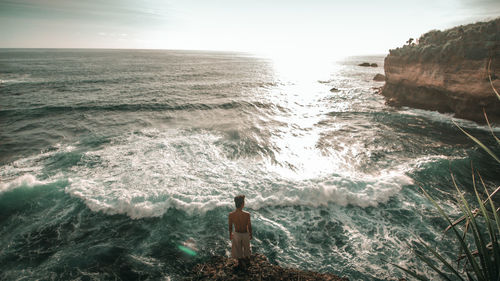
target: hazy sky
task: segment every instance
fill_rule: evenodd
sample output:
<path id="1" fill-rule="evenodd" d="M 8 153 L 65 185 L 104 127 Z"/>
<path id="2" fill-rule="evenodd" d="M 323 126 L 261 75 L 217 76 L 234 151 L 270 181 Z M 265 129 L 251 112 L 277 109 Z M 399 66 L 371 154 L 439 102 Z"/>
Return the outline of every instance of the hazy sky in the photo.
<path id="1" fill-rule="evenodd" d="M 68 48 L 148 48 L 171 49 L 222 50 L 276 53 L 312 52 L 346 54 L 382 54 L 402 44 L 410 37 L 417 37 L 428 30 L 448 28 L 457 25 L 500 16 L 500 0 L 388 0 L 384 1 L 362 0 L 339 1 L 311 0 L 306 1 L 284 0 L 254 0 L 250 1 L 234 0 L 25 0 L 0 0 L 0 47 L 25 47 L 34 48 L 45 47 Z"/>

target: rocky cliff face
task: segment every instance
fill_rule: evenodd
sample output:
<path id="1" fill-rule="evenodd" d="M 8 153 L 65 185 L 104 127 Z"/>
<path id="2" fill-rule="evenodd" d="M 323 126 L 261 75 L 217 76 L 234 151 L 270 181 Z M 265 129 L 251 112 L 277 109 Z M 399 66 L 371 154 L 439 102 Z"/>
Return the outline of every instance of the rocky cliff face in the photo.
<path id="1" fill-rule="evenodd" d="M 390 50 L 390 54 L 385 58 L 384 68 L 387 82 L 381 91 L 389 105 L 404 106 L 455 113 L 456 117 L 484 122 L 483 107 L 491 121 L 500 122 L 500 101 L 493 91 L 488 76 L 488 65 L 491 60 L 490 72 L 493 86 L 500 91 L 500 18 L 489 22 L 479 23 L 456 27 L 445 31 L 431 31 L 421 36 L 416 43 L 411 43 L 395 50 Z"/>

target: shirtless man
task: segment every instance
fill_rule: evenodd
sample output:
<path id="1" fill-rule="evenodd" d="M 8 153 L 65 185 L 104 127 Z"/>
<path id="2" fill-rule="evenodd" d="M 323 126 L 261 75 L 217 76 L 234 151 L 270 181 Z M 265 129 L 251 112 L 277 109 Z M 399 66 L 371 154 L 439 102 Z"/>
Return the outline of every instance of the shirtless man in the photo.
<path id="1" fill-rule="evenodd" d="M 238 267 L 246 267 L 246 263 L 249 259 L 251 252 L 250 245 L 250 241 L 252 238 L 252 229 L 251 225 L 250 214 L 242 210 L 244 206 L 245 195 L 238 195 L 234 199 L 236 210 L 230 213 L 228 217 L 229 231 L 229 237 L 232 243 L 231 257 L 238 259 Z M 235 232 L 233 234 L 233 224 Z"/>

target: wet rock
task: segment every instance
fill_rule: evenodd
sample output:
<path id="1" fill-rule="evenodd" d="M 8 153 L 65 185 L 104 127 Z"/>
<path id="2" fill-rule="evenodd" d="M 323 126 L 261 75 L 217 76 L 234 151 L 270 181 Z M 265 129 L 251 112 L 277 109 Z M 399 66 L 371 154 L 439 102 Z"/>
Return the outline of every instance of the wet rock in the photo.
<path id="1" fill-rule="evenodd" d="M 360 64 L 358 64 L 358 66 L 369 67 L 377 67 L 379 66 L 375 63 L 364 62 Z"/>
<path id="2" fill-rule="evenodd" d="M 371 66 L 371 64 L 367 62 L 362 62 L 364 63 L 358 64 L 358 66 L 369 67 Z"/>
<path id="3" fill-rule="evenodd" d="M 319 273 L 310 271 L 306 271 L 290 268 L 284 268 L 270 263 L 264 255 L 259 254 L 255 254 L 250 257 L 249 266 L 245 269 L 238 269 L 236 260 L 219 256 L 215 256 L 206 263 L 195 265 L 190 276 L 186 276 L 186 280 L 218 280 L 222 281 L 249 280 L 300 280 L 311 281 L 315 280 L 342 281 L 347 281 L 348 279 L 344 277 L 342 278 L 330 273 Z"/>

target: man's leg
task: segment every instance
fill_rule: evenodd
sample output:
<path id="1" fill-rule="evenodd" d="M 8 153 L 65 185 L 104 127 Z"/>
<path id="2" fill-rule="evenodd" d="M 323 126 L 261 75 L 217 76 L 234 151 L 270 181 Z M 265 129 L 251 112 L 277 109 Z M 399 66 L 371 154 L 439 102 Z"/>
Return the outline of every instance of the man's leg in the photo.
<path id="1" fill-rule="evenodd" d="M 250 265 L 250 258 L 251 252 L 250 245 L 250 241 L 248 233 L 242 238 L 241 247 L 242 245 L 243 263 L 245 264 L 245 268 L 249 267 Z"/>

